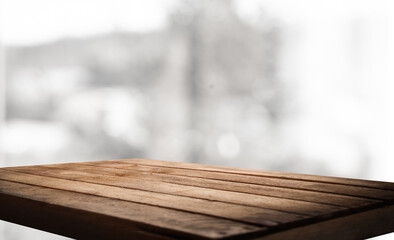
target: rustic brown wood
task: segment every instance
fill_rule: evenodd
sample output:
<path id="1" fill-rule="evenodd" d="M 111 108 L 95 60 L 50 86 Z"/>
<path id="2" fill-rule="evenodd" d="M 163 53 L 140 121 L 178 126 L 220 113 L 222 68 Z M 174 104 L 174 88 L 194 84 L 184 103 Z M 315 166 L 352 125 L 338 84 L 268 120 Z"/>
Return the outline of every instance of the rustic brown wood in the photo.
<path id="1" fill-rule="evenodd" d="M 274 172 L 203 165 L 138 159 L 121 160 L 4 168 L 0 170 L 0 219 L 79 239 L 269 239 L 360 239 L 394 231 L 394 198 L 393 183 Z"/>
<path id="2" fill-rule="evenodd" d="M 133 163 L 122 161 L 116 161 L 113 163 L 101 162 L 95 163 L 104 166 L 108 166 L 117 167 L 125 169 L 140 169 L 144 168 L 149 171 L 173 175 L 188 176 L 198 177 L 206 179 L 212 179 L 255 184 L 297 189 L 339 194 L 353 196 L 384 200 L 390 200 L 394 198 L 394 191 L 374 188 L 328 183 L 290 179 L 276 178 L 261 176 L 231 174 L 220 172 L 209 171 L 163 166 L 140 166 Z"/>
<path id="3" fill-rule="evenodd" d="M 392 232 L 394 231 L 394 205 L 384 207 L 363 212 L 348 216 L 345 216 L 313 224 L 275 233 L 258 238 L 264 240 L 277 240 L 290 239 L 294 240 L 315 239 L 324 240 L 341 239 L 345 240 L 364 239 Z"/>
<path id="4" fill-rule="evenodd" d="M 78 185 L 73 181 L 58 178 L 12 172 L 10 171 L 0 170 L 0 179 L 23 183 L 28 183 L 33 185 L 84 193 L 105 197 L 152 205 L 197 213 L 200 213 L 239 221 L 268 226 L 275 226 L 281 223 L 287 223 L 305 219 L 305 216 L 289 213 L 272 210 L 214 201 L 209 201 L 201 199 L 158 193 L 105 185 L 95 184 L 78 181 Z"/>
<path id="5" fill-rule="evenodd" d="M 176 168 L 196 169 L 200 170 L 215 171 L 238 174 L 242 174 L 259 176 L 274 177 L 282 178 L 287 179 L 291 179 L 311 181 L 342 184 L 349 185 L 367 187 L 390 190 L 394 190 L 394 183 L 378 181 L 373 181 L 369 180 L 367 181 L 359 179 L 344 178 L 336 177 L 322 176 L 305 174 L 287 173 L 270 171 L 258 170 L 236 168 L 216 166 L 200 164 L 186 163 L 180 163 L 176 162 Z M 174 166 L 173 162 L 167 161 L 154 160 L 144 159 L 126 159 L 122 160 L 117 161 L 157 166 L 175 167 Z"/>
<path id="6" fill-rule="evenodd" d="M 46 165 L 50 167 L 65 169 L 78 169 L 85 172 L 105 174 L 115 176 L 121 176 L 128 177 L 133 176 L 144 177 L 159 181 L 180 184 L 222 190 L 233 191 L 258 195 L 278 197 L 282 198 L 299 200 L 307 202 L 318 203 L 329 205 L 352 208 L 375 204 L 382 201 L 356 197 L 318 192 L 303 190 L 253 184 L 226 181 L 211 179 L 206 179 L 195 177 L 172 175 L 148 171 L 138 168 L 140 171 L 133 169 L 123 169 L 98 165 L 100 168 L 92 168 L 91 166 L 97 166 L 92 163 L 77 163 L 75 164 L 66 164 Z M 330 199 L 329 203 L 326 199 Z"/>
<path id="7" fill-rule="evenodd" d="M 90 172 L 85 167 L 79 171 L 75 171 L 81 166 L 74 164 L 68 167 L 63 166 L 67 170 L 50 166 L 13 168 L 9 170 L 20 172 L 31 173 L 41 175 L 81 181 L 86 182 L 95 183 L 141 190 L 184 196 L 195 198 L 239 204 L 271 209 L 295 213 L 303 215 L 314 216 L 341 211 L 347 208 L 328 205 L 281 198 L 241 193 L 237 192 L 211 189 L 178 184 L 169 183 L 157 181 L 152 181 L 149 177 L 131 176 L 127 177 L 88 173 Z"/>
<path id="8" fill-rule="evenodd" d="M 198 237 L 218 238 L 265 230 L 262 228 L 221 219 L 179 211 L 123 201 L 55 189 L 40 187 L 0 180 L 0 195 L 1 205 L 0 217 L 18 223 L 30 226 L 37 224 L 46 228 L 40 228 L 49 231 L 54 228 L 52 232 L 74 237 L 81 235 L 85 238 L 93 235 L 101 239 L 101 234 L 106 235 L 106 239 L 111 239 L 111 235 L 117 233 L 125 239 L 135 234 L 138 238 L 140 232 L 144 237 L 146 232 L 160 231 L 160 235 Z M 85 234 L 85 225 L 79 225 L 80 221 L 90 225 Z M 118 229 L 122 229 L 119 233 L 112 230 L 113 225 Z M 101 227 L 106 227 L 109 231 L 102 231 Z M 30 221 L 29 217 L 38 221 L 39 222 Z M 62 216 L 68 216 L 65 221 Z"/>

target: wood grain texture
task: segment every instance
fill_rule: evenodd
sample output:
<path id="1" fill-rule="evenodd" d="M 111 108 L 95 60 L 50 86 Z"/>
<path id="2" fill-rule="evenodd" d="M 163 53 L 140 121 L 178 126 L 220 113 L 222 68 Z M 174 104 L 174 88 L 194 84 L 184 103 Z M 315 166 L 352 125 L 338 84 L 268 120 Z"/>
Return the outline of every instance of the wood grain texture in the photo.
<path id="1" fill-rule="evenodd" d="M 110 225 L 109 230 L 113 224 L 127 232 L 120 236 L 130 237 L 136 234 L 139 238 L 139 233 L 159 231 L 163 235 L 171 235 L 181 237 L 199 237 L 204 236 L 208 238 L 219 238 L 264 230 L 264 228 L 257 227 L 221 219 L 209 217 L 203 215 L 165 209 L 147 205 L 134 203 L 72 192 L 40 187 L 0 180 L 0 195 L 2 211 L 0 212 L 0 216 L 9 219 L 14 219 L 18 223 L 28 225 L 35 224 L 39 224 L 44 226 L 49 225 L 47 231 L 53 228 L 67 228 L 68 229 L 60 232 L 67 236 L 76 237 L 73 235 L 83 234 L 85 226 L 76 231 L 71 234 L 64 234 L 72 228 L 78 227 L 78 218 L 84 218 L 83 222 L 89 223 L 93 230 L 95 227 Z M 47 210 L 52 216 L 44 217 L 40 220 L 42 210 Z M 39 222 L 31 222 L 25 223 L 25 218 L 39 218 Z M 106 233 L 110 240 L 112 229 L 110 233 L 103 231 L 99 234 L 93 233 L 101 240 L 100 234 Z M 70 215 L 65 223 L 62 217 L 63 215 Z M 19 207 L 23 207 L 24 211 L 20 211 Z M 33 211 L 38 207 L 40 211 Z M 100 228 L 94 229 L 100 232 Z M 52 232 L 58 233 L 57 229 Z M 97 219 L 99 216 L 103 220 Z M 11 209 L 10 206 L 16 206 Z"/>
<path id="2" fill-rule="evenodd" d="M 263 240 L 277 240 L 290 239 L 294 240 L 315 239 L 324 240 L 341 239 L 345 240 L 364 239 L 392 232 L 394 231 L 394 205 L 384 207 L 363 212 L 347 216 L 340 217 L 325 221 L 284 231 L 280 231 L 263 237 L 257 238 Z"/>
<path id="3" fill-rule="evenodd" d="M 277 178 L 262 176 L 247 175 L 231 174 L 220 172 L 197 170 L 182 168 L 163 166 L 148 166 L 144 167 L 150 171 L 173 175 L 198 177 L 206 179 L 212 179 L 255 184 L 288 188 L 314 191 L 319 192 L 331 193 L 352 196 L 383 200 L 390 200 L 394 199 L 394 191 L 374 188 L 339 184 L 310 181 Z M 110 166 L 125 169 L 143 168 L 135 164 L 123 161 L 109 162 L 111 163 L 103 162 L 94 163 L 103 166 Z"/>
<path id="4" fill-rule="evenodd" d="M 393 183 L 265 171 L 139 159 L 119 160 L 4 168 L 0 170 L 0 219 L 79 239 L 268 239 L 360 239 L 394 231 L 394 198 Z"/>
<path id="5" fill-rule="evenodd" d="M 203 214 L 230 219 L 238 221 L 267 226 L 275 226 L 279 224 L 289 223 L 307 218 L 300 215 L 266 209 L 226 203 L 215 201 L 209 201 L 201 199 L 164 194 L 112 186 L 84 182 L 68 180 L 55 177 L 50 177 L 20 173 L 2 170 L 0 170 L 0 179 L 23 183 L 28 183 L 33 185 L 91 194 L 93 195 L 129 201 L 137 203 L 141 203 L 168 208 Z"/>
<path id="6" fill-rule="evenodd" d="M 293 189 L 279 187 L 254 184 L 225 181 L 213 179 L 207 179 L 196 177 L 173 175 L 158 172 L 142 166 L 143 167 L 138 166 L 133 168 L 123 169 L 109 166 L 91 167 L 92 166 L 97 166 L 92 163 L 78 163 L 76 164 L 67 164 L 47 165 L 48 167 L 52 167 L 64 169 L 80 169 L 81 171 L 95 173 L 106 174 L 114 176 L 134 176 L 143 177 L 159 181 L 186 185 L 195 186 L 213 189 L 222 190 L 233 191 L 258 195 L 269 196 L 298 200 L 315 203 L 324 203 L 322 204 L 351 208 L 364 206 L 378 203 L 382 201 L 350 196 L 339 195 L 331 193 L 324 193 L 305 190 Z M 330 202 L 326 200 L 330 198 Z"/>
<path id="7" fill-rule="evenodd" d="M 394 190 L 394 183 L 387 182 L 356 179 L 335 177 L 313 175 L 307 174 L 286 173 L 280 172 L 236 168 L 216 166 L 200 164 L 186 163 L 180 163 L 176 162 L 176 167 L 179 168 L 194 169 L 211 171 L 215 171 L 238 174 L 242 174 L 259 176 L 274 177 L 282 178 L 287 179 L 291 179 L 311 181 L 349 185 L 367 187 L 390 190 Z M 144 159 L 125 159 L 117 161 L 123 162 L 127 162 L 131 163 L 151 165 L 156 166 L 167 166 L 174 167 L 173 162 L 167 161 L 154 160 Z"/>
<path id="8" fill-rule="evenodd" d="M 90 172 L 89 167 L 85 167 L 74 164 L 65 166 L 63 165 L 59 168 L 52 166 L 13 168 L 9 170 L 20 172 L 37 174 L 45 176 L 57 177 L 61 178 L 108 185 L 155 192 L 211 200 L 251 206 L 265 208 L 294 213 L 310 216 L 314 216 L 341 211 L 347 208 L 301 201 L 282 198 L 242 193 L 230 191 L 217 190 L 208 188 L 197 187 L 179 184 L 155 181 L 148 177 L 132 175 L 127 177 L 123 176 L 99 174 Z M 99 170 L 102 168 L 93 168 Z"/>

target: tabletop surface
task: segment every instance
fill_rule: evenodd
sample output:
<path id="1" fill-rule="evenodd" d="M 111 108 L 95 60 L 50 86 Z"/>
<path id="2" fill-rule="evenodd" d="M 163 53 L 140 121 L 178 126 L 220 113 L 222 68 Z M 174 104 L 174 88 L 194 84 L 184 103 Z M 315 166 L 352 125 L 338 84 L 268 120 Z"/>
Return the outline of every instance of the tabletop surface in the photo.
<path id="1" fill-rule="evenodd" d="M 0 219 L 78 239 L 261 239 L 362 239 L 394 231 L 394 183 L 277 172 L 141 159 L 117 160 L 18 167 L 0 168 Z"/>

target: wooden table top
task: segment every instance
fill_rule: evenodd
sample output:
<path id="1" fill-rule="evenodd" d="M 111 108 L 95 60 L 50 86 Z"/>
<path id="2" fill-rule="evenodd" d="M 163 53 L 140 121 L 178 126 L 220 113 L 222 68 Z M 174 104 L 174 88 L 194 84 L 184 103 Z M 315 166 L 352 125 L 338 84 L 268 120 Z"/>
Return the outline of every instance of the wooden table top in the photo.
<path id="1" fill-rule="evenodd" d="M 362 239 L 387 233 L 394 231 L 394 183 L 361 180 L 223 167 L 184 163 L 139 159 L 118 160 L 33 166 L 0 168 L 0 219 L 78 239 L 261 239 Z"/>

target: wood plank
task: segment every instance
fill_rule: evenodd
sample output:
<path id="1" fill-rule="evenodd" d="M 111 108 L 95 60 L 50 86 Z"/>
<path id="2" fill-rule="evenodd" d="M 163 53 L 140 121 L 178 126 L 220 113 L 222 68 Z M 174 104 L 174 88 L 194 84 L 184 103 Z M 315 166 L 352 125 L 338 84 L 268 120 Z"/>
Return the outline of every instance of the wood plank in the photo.
<path id="1" fill-rule="evenodd" d="M 394 231 L 394 196 L 389 184 L 374 183 L 363 185 L 357 180 L 331 182 L 324 177 L 319 179 L 298 178 L 297 174 L 287 177 L 285 172 L 283 176 L 240 170 L 223 170 L 202 166 L 195 169 L 175 163 L 151 164 L 158 161 L 119 160 L 84 163 L 60 164 L 0 169 L 0 218 L 5 220 L 80 239 L 170 239 L 174 238 L 187 239 L 317 239 L 354 239 L 370 237 Z M 339 188 L 339 193 L 332 191 Z"/>
<path id="2" fill-rule="evenodd" d="M 137 170 L 145 169 L 144 171 L 174 175 L 198 177 L 205 179 L 213 179 L 234 182 L 250 183 L 254 184 L 287 188 L 306 190 L 352 196 L 367 198 L 390 201 L 394 201 L 394 191 L 364 187 L 355 186 L 338 184 L 299 180 L 275 178 L 262 176 L 241 175 L 224 173 L 222 172 L 216 172 L 200 170 L 195 170 L 183 168 L 183 169 L 169 167 L 140 165 L 138 164 L 119 161 L 113 162 L 99 162 L 89 163 L 91 164 L 109 167 L 116 167 L 124 169 L 132 169 Z"/>
<path id="3" fill-rule="evenodd" d="M 66 191 L 35 186 L 0 180 L 0 218 L 17 223 L 79 239 L 130 239 L 131 235 L 135 239 L 144 239 L 148 237 L 154 238 L 155 234 L 149 234 L 149 232 L 156 232 L 164 237 L 169 236 L 185 238 L 203 238 L 218 239 L 233 236 L 241 236 L 258 233 L 267 230 L 264 228 L 253 226 L 218 218 L 146 205 Z"/>
<path id="4" fill-rule="evenodd" d="M 65 208 L 49 206 L 43 208 L 42 203 L 21 198 L 17 198 L 7 195 L 0 194 L 0 218 L 6 221 L 56 234 L 77 239 L 104 239 L 108 240 L 115 239 L 136 239 L 163 240 L 177 239 L 172 237 L 156 234 L 139 230 L 132 228 L 128 228 L 124 221 L 117 219 L 113 219 L 109 220 L 102 216 L 88 217 L 85 212 L 73 210 L 70 211 Z M 53 208 L 58 209 L 63 209 L 60 211 L 54 211 Z M 106 220 L 108 223 L 103 224 Z"/>
<path id="5" fill-rule="evenodd" d="M 112 160 L 109 162 L 123 162 L 139 164 L 146 165 L 159 166 L 201 170 L 219 172 L 260 176 L 271 177 L 275 177 L 279 178 L 301 180 L 340 184 L 374 188 L 381 189 L 390 190 L 394 190 L 394 183 L 378 181 L 365 180 L 348 178 L 325 176 L 314 175 L 306 174 L 288 173 L 271 171 L 257 170 L 241 168 L 237 168 L 217 166 L 191 163 L 177 162 L 155 160 L 143 159 L 123 159 L 119 160 Z M 98 161 L 97 163 L 103 162 L 104 163 L 109 161 Z"/>
<path id="6" fill-rule="evenodd" d="M 325 204 L 320 204 L 288 199 L 241 193 L 237 192 L 219 190 L 162 182 L 153 180 L 146 175 L 134 175 L 126 177 L 110 175 L 105 175 L 99 171 L 104 169 L 90 166 L 73 164 L 67 164 L 55 167 L 53 166 L 28 167 L 14 168 L 8 169 L 15 171 L 27 173 L 32 173 L 46 176 L 59 177 L 86 182 L 102 184 L 135 189 L 183 196 L 230 203 L 252 206 L 277 210 L 300 214 L 310 216 L 319 216 L 345 210 L 347 208 L 333 206 Z M 91 173 L 92 169 L 95 173 Z"/>
<path id="7" fill-rule="evenodd" d="M 321 222 L 274 233 L 255 239 L 268 240 L 280 240 L 287 239 L 298 240 L 311 239 L 328 240 L 337 239 L 346 240 L 365 239 L 389 233 L 394 232 L 394 205 L 384 207 L 337 218 Z"/>
<path id="8" fill-rule="evenodd" d="M 48 177 L 23 173 L 6 170 L 0 170 L 0 179 L 22 183 L 28 183 L 33 185 L 71 191 L 122 200 L 162 207 L 219 217 L 247 223 L 274 227 L 280 224 L 293 224 L 295 222 L 307 219 L 305 216 L 273 210 L 221 202 L 172 195 L 111 186 L 76 181 L 64 179 L 60 176 L 54 177 Z"/>
<path id="9" fill-rule="evenodd" d="M 103 166 L 90 163 L 72 163 L 70 164 L 61 164 L 45 165 L 48 167 L 53 167 L 65 169 L 73 169 L 77 168 L 85 172 L 105 174 L 112 176 L 137 177 L 152 179 L 159 181 L 184 185 L 201 187 L 229 191 L 265 196 L 270 196 L 288 199 L 298 200 L 307 202 L 318 203 L 349 208 L 355 208 L 379 203 L 382 201 L 348 196 L 327 193 L 323 193 L 301 190 L 252 184 L 232 182 L 210 179 L 204 179 L 195 177 L 171 175 L 146 171 L 139 171 L 132 169 L 123 169 Z M 328 203 L 327 199 L 331 199 Z"/>

